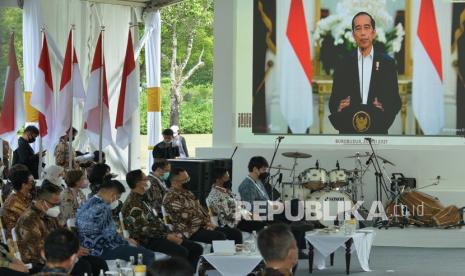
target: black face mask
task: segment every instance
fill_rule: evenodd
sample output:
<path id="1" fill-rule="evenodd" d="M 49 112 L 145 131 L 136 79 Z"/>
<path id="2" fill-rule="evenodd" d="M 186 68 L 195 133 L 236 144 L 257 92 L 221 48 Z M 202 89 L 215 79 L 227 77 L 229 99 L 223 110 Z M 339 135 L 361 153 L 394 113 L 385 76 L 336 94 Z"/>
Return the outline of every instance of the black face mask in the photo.
<path id="1" fill-rule="evenodd" d="M 183 189 L 190 190 L 191 190 L 191 186 L 190 182 L 186 182 L 182 184 Z"/>
<path id="2" fill-rule="evenodd" d="M 36 138 L 32 137 L 34 138 L 30 138 L 28 142 L 29 143 L 31 144 L 35 142 L 36 140 Z"/>
<path id="3" fill-rule="evenodd" d="M 223 185 L 223 187 L 229 190 L 232 190 L 232 181 L 230 180 L 228 181 L 226 181 Z"/>
<path id="4" fill-rule="evenodd" d="M 264 181 L 268 178 L 269 174 L 266 172 L 262 173 L 259 174 L 259 178 L 262 182 L 266 182 Z"/>

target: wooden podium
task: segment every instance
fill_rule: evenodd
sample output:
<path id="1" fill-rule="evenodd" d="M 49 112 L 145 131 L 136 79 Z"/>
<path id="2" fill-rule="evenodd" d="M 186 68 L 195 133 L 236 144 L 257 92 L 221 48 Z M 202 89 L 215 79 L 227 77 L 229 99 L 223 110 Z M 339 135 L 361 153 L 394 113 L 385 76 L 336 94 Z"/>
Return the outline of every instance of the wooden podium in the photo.
<path id="1" fill-rule="evenodd" d="M 370 105 L 362 105 L 364 104 L 356 106 L 349 106 L 341 111 L 330 115 L 329 119 L 333 126 L 342 134 L 387 134 L 390 126 L 387 122 L 384 112 Z"/>

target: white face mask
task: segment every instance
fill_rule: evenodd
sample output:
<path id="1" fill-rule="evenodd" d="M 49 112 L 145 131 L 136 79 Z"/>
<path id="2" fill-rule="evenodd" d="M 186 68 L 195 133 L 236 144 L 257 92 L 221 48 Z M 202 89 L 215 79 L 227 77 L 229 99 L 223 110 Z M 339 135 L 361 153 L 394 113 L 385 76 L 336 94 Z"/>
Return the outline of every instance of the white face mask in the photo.
<path id="1" fill-rule="evenodd" d="M 60 208 L 59 206 L 55 206 L 51 208 L 49 208 L 46 212 L 46 214 L 47 216 L 55 218 L 59 216 L 60 212 Z"/>
<path id="2" fill-rule="evenodd" d="M 119 206 L 119 202 L 120 201 L 116 200 L 114 201 L 110 204 L 110 208 L 113 210 L 117 208 Z"/>
<path id="3" fill-rule="evenodd" d="M 149 190 L 151 186 L 151 182 L 149 181 L 147 181 L 145 186 L 144 187 L 144 191 L 148 191 Z"/>

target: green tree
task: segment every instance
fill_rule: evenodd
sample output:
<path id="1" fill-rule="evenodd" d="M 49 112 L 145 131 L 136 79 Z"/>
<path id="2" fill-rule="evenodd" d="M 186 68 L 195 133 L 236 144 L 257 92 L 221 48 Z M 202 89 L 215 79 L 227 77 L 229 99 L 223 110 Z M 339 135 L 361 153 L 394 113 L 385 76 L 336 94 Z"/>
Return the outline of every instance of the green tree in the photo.
<path id="1" fill-rule="evenodd" d="M 210 66 L 195 81 L 200 82 L 204 79 L 211 79 L 213 38 L 212 37 L 213 7 L 213 0 L 188 0 L 175 5 L 161 9 L 162 27 L 162 61 L 162 72 L 169 72 L 170 84 L 170 125 L 179 125 L 180 122 L 179 111 L 182 101 L 181 89 L 201 68 L 205 67 L 207 61 Z M 163 70 L 166 67 L 170 68 L 166 71 Z M 205 54 L 206 50 L 209 54 Z"/>
<path id="2" fill-rule="evenodd" d="M 15 33 L 15 45 L 18 64 L 21 76 L 23 75 L 23 67 L 22 54 L 23 50 L 22 41 L 22 10 L 18 8 L 0 8 L 0 112 L 3 103 L 3 99 L 4 87 L 6 75 L 6 70 L 8 65 L 8 61 L 9 41 L 11 35 L 11 31 Z"/>

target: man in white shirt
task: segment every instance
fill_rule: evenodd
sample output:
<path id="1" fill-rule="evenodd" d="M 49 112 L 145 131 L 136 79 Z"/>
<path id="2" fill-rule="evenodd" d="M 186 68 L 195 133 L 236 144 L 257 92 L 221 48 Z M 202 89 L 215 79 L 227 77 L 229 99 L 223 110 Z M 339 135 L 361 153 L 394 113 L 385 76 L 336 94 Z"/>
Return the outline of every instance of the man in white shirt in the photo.
<path id="1" fill-rule="evenodd" d="M 335 70 L 332 92 L 329 103 L 331 114 L 330 119 L 334 127 L 341 133 L 354 133 L 387 134 L 389 129 L 401 107 L 401 101 L 398 90 L 397 72 L 394 59 L 373 46 L 373 42 L 376 36 L 376 27 L 375 22 L 371 15 L 365 12 L 360 12 L 352 19 L 352 26 L 353 36 L 358 46 L 356 51 L 342 61 Z M 357 123 L 364 122 L 356 120 L 367 118 L 354 116 L 360 110 L 364 110 L 371 116 L 362 129 Z"/>

